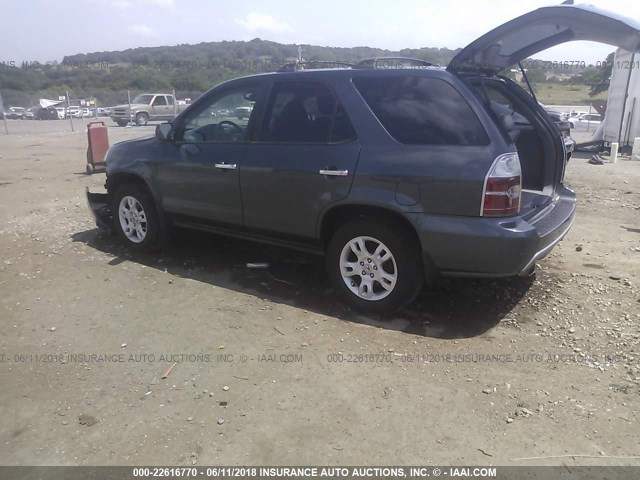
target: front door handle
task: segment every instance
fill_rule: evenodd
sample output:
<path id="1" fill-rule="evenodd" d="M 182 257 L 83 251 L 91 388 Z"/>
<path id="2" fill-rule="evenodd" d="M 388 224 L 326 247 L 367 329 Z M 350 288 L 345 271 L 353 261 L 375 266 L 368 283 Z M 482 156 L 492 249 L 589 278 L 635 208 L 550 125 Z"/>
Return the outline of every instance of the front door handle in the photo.
<path id="1" fill-rule="evenodd" d="M 215 168 L 221 169 L 224 170 L 236 170 L 237 168 L 237 164 L 215 163 L 217 164 L 214 164 Z"/>
<path id="2" fill-rule="evenodd" d="M 332 176 L 347 176 L 348 174 L 348 170 L 336 170 L 322 169 L 324 170 L 319 170 L 319 174 L 321 175 Z"/>

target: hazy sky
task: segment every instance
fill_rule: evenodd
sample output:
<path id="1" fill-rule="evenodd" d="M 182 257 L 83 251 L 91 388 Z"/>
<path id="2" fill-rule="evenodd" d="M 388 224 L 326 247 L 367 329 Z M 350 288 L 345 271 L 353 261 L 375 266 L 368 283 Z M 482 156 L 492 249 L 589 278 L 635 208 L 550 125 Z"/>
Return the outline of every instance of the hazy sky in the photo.
<path id="1" fill-rule="evenodd" d="M 543 0 L 390 0 L 347 1 L 343 0 L 261 0 L 0 0 L 0 61 L 60 61 L 64 55 L 100 51 L 119 50 L 142 46 L 155 46 L 228 40 L 249 40 L 256 37 L 286 43 L 311 44 L 342 47 L 367 46 L 394 49 L 409 47 L 461 47 L 503 22 L 541 6 L 561 3 Z M 605 45 L 582 42 L 574 42 L 548 51 L 536 57 L 551 60 L 584 60 L 591 63 L 601 60 L 614 49 Z M 640 0 L 592 0 L 587 2 L 640 20 Z"/>

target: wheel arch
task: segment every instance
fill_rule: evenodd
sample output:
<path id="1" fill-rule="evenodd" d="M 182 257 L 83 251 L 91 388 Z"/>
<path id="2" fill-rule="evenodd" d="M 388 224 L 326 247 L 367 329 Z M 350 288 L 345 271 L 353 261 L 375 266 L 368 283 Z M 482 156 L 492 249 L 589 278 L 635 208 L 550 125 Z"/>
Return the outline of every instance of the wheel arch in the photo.
<path id="1" fill-rule="evenodd" d="M 320 240 L 325 247 L 327 245 L 332 235 L 340 225 L 351 219 L 358 218 L 375 218 L 394 223 L 400 225 L 412 233 L 419 244 L 419 238 L 415 228 L 409 220 L 399 212 L 385 207 L 357 204 L 342 204 L 334 207 L 326 211 L 320 220 L 318 232 Z"/>
<path id="2" fill-rule="evenodd" d="M 356 204 L 343 204 L 334 207 L 326 211 L 320 220 L 318 231 L 319 238 L 325 250 L 326 250 L 332 235 L 343 223 L 355 218 L 371 218 L 392 224 L 409 232 L 415 242 L 415 246 L 419 249 L 421 262 L 422 260 L 425 281 L 430 285 L 434 283 L 437 276 L 437 270 L 428 252 L 424 252 L 419 236 L 415 227 L 409 219 L 400 212 L 386 207 Z"/>
<path id="3" fill-rule="evenodd" d="M 145 188 L 155 197 L 153 194 L 153 190 L 141 174 L 127 171 L 120 171 L 118 172 L 109 173 L 106 184 L 108 193 L 112 196 L 120 186 L 124 184 L 132 184 L 141 186 Z"/>
<path id="4" fill-rule="evenodd" d="M 169 224 L 162 207 L 162 198 L 159 191 L 151 180 L 151 172 L 115 171 L 117 172 L 109 172 L 107 179 L 106 186 L 109 197 L 109 201 L 112 202 L 116 191 L 122 185 L 127 184 L 131 184 L 139 186 L 143 188 L 150 193 L 153 200 L 155 209 L 160 223 L 162 241 L 166 240 L 167 231 Z"/>
<path id="5" fill-rule="evenodd" d="M 131 184 L 139 186 L 147 190 L 151 195 L 154 201 L 156 209 L 160 217 L 162 214 L 162 208 L 161 210 L 162 200 L 159 191 L 150 180 L 149 176 L 141 172 L 123 171 L 117 171 L 115 172 L 110 172 L 107 178 L 106 187 L 110 198 L 113 198 L 113 196 L 119 187 L 124 184 Z"/>

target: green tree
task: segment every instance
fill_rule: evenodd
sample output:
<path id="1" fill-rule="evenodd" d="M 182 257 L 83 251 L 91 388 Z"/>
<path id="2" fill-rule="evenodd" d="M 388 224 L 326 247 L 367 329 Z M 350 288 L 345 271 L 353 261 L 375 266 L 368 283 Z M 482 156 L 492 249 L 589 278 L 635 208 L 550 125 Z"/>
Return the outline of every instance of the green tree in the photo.
<path id="1" fill-rule="evenodd" d="M 605 59 L 597 73 L 593 76 L 589 94 L 591 98 L 609 89 L 610 81 L 614 59 L 615 52 L 611 52 Z"/>

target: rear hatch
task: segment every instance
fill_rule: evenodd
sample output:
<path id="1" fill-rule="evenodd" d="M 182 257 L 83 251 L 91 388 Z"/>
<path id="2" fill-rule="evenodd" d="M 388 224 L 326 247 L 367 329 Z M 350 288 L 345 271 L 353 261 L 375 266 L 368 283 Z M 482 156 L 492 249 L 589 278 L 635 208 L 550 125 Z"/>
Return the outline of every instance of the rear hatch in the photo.
<path id="1" fill-rule="evenodd" d="M 456 72 L 471 71 L 495 74 L 529 57 L 554 46 L 571 41 L 583 40 L 603 43 L 622 48 L 629 51 L 637 51 L 640 47 L 640 22 L 588 5 L 561 5 L 540 8 L 516 18 L 492 30 L 462 49 L 452 60 L 446 69 Z"/>
<path id="2" fill-rule="evenodd" d="M 466 80 L 505 133 L 506 138 L 516 145 L 521 160 L 523 192 L 521 202 L 521 214 L 526 217 L 533 216 L 551 202 L 562 181 L 566 157 L 566 147 L 558 128 L 536 101 L 514 82 L 504 78 L 498 78 L 500 72 L 544 50 L 566 42 L 579 40 L 599 42 L 633 51 L 640 50 L 640 23 L 622 16 L 587 5 L 560 5 L 541 8 L 516 18 L 492 30 L 465 47 L 452 60 L 446 69 Z M 505 127 L 505 116 L 515 120 L 516 132 Z M 500 87 L 486 89 L 485 85 L 500 82 Z"/>

